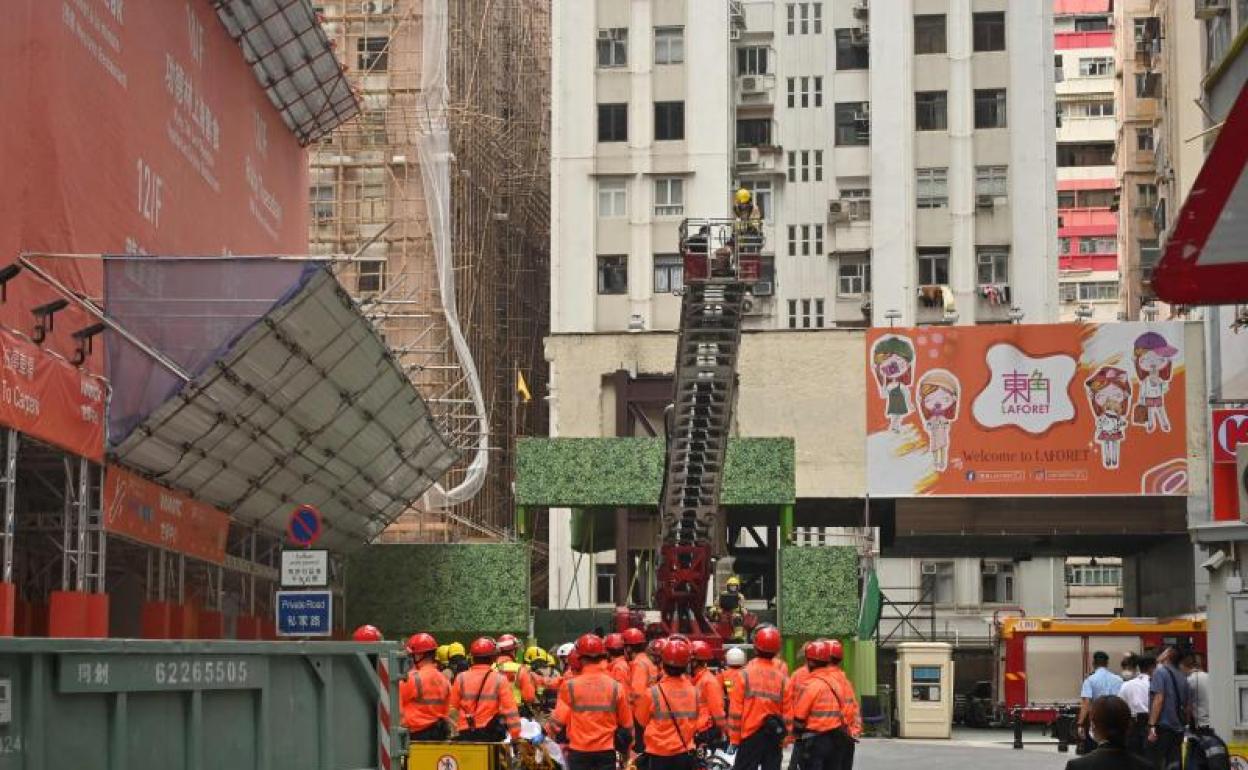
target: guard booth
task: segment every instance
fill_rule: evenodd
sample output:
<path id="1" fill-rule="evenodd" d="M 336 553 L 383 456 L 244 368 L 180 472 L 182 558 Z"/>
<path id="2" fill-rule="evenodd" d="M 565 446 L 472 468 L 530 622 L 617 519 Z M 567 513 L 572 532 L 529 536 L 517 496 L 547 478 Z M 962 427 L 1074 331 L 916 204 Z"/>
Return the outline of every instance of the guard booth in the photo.
<path id="1" fill-rule="evenodd" d="M 903 738 L 950 738 L 953 715 L 953 677 L 952 646 L 946 643 L 909 642 L 898 645 L 897 675 L 898 691 L 897 704 L 899 736 Z"/>

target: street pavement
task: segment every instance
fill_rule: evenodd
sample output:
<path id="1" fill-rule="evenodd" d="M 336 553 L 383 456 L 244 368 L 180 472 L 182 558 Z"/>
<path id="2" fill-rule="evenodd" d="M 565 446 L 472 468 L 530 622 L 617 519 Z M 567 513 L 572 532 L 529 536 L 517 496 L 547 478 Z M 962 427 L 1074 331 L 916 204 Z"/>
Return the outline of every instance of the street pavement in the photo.
<path id="1" fill-rule="evenodd" d="M 1029 732 L 1025 737 L 1025 749 L 1016 751 L 1012 747 L 1012 733 L 1007 730 L 968 730 L 958 729 L 950 740 L 864 739 L 857 747 L 854 766 L 856 770 L 911 768 L 926 770 L 994 770 L 1007 765 L 1011 770 L 1063 770 L 1067 761 L 1074 758 L 1073 748 L 1069 753 L 1059 753 L 1054 740 Z"/>

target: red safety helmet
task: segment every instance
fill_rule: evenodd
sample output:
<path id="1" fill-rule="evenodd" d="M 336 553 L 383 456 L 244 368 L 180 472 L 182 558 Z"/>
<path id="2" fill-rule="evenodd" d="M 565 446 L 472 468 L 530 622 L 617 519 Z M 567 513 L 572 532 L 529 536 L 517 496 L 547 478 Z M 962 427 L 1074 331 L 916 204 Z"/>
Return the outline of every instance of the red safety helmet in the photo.
<path id="1" fill-rule="evenodd" d="M 683 668 L 689 665 L 692 653 L 690 643 L 682 639 L 667 640 L 661 649 L 662 662 L 664 666 Z"/>
<path id="2" fill-rule="evenodd" d="M 352 637 L 355 642 L 379 642 L 383 641 L 383 636 L 379 629 L 372 625 L 367 624 L 358 627 L 353 633 Z"/>
<path id="3" fill-rule="evenodd" d="M 580 654 L 575 649 L 567 656 L 567 668 L 574 673 L 580 673 L 583 667 Z"/>
<path id="4" fill-rule="evenodd" d="M 650 641 L 647 647 L 647 653 L 656 658 L 660 658 L 664 648 L 669 641 L 665 638 L 658 638 Z"/>
<path id="5" fill-rule="evenodd" d="M 406 647 L 408 652 L 413 655 L 417 655 L 436 651 L 438 646 L 434 637 L 427 633 L 420 632 L 413 635 L 407 640 Z"/>
<path id="6" fill-rule="evenodd" d="M 628 646 L 641 646 L 645 645 L 645 637 L 643 632 L 637 628 L 631 627 L 624 630 L 621 635 L 624 644 Z"/>
<path id="7" fill-rule="evenodd" d="M 693 658 L 698 661 L 707 662 L 715 661 L 716 656 L 714 648 L 707 642 L 700 640 L 695 640 L 690 645 Z"/>
<path id="8" fill-rule="evenodd" d="M 757 631 L 754 638 L 754 646 L 757 651 L 774 655 L 779 652 L 781 647 L 781 636 L 779 630 L 772 626 L 766 626 Z"/>
<path id="9" fill-rule="evenodd" d="M 503 634 L 498 638 L 497 643 L 498 651 L 503 654 L 513 654 L 519 649 L 519 641 L 517 637 L 511 634 Z"/>
<path id="10" fill-rule="evenodd" d="M 807 661 L 820 662 L 828 662 L 830 653 L 830 646 L 827 642 L 821 641 L 813 641 L 805 644 L 804 653 Z"/>
<path id="11" fill-rule="evenodd" d="M 606 655 L 606 648 L 602 638 L 594 634 L 585 634 L 577 639 L 575 647 L 581 658 L 597 658 Z"/>
<path id="12" fill-rule="evenodd" d="M 618 633 L 610 633 L 604 639 L 606 651 L 612 654 L 617 654 L 623 652 L 625 648 L 625 642 L 622 634 Z"/>
<path id="13" fill-rule="evenodd" d="M 844 651 L 842 641 L 834 639 L 825 643 L 828 648 L 829 660 L 840 662 L 844 657 Z"/>
<path id="14" fill-rule="evenodd" d="M 469 647 L 469 655 L 474 658 L 480 657 L 487 658 L 497 657 L 499 651 L 498 644 L 492 639 L 488 637 L 481 637 L 474 640 Z"/>

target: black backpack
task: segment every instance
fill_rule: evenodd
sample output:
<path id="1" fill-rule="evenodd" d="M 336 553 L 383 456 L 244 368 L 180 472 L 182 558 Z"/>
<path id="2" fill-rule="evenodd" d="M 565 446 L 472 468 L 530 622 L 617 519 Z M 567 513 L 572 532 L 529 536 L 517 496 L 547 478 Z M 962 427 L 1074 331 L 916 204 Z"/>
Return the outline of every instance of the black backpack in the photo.
<path id="1" fill-rule="evenodd" d="M 1227 744 L 1210 729 L 1203 729 L 1194 733 L 1189 733 L 1187 759 L 1186 767 L 1190 770 L 1230 770 L 1231 764 Z"/>

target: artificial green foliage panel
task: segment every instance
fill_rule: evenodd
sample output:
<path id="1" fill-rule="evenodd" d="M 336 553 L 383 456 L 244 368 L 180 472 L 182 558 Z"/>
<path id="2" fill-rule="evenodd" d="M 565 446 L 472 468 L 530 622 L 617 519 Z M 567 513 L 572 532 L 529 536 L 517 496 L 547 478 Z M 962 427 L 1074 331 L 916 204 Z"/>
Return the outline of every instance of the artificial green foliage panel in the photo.
<path id="1" fill-rule="evenodd" d="M 780 549 L 780 570 L 779 625 L 784 633 L 799 636 L 845 637 L 856 634 L 858 622 L 858 564 L 857 549 L 851 546 L 807 547 L 788 546 Z"/>
<path id="2" fill-rule="evenodd" d="M 661 488 L 664 458 L 662 440 L 647 438 L 524 438 L 517 441 L 516 476 L 516 498 L 519 505 L 571 507 L 657 506 Z M 795 498 L 795 446 L 792 438 L 735 438 L 729 440 L 721 502 L 727 506 L 792 504 Z"/>
<path id="3" fill-rule="evenodd" d="M 348 562 L 346 607 L 349 628 L 368 623 L 379 626 L 389 639 L 404 638 L 417 630 L 446 635 L 524 633 L 528 632 L 530 555 L 527 544 L 385 544 L 368 546 L 354 553 Z"/>

